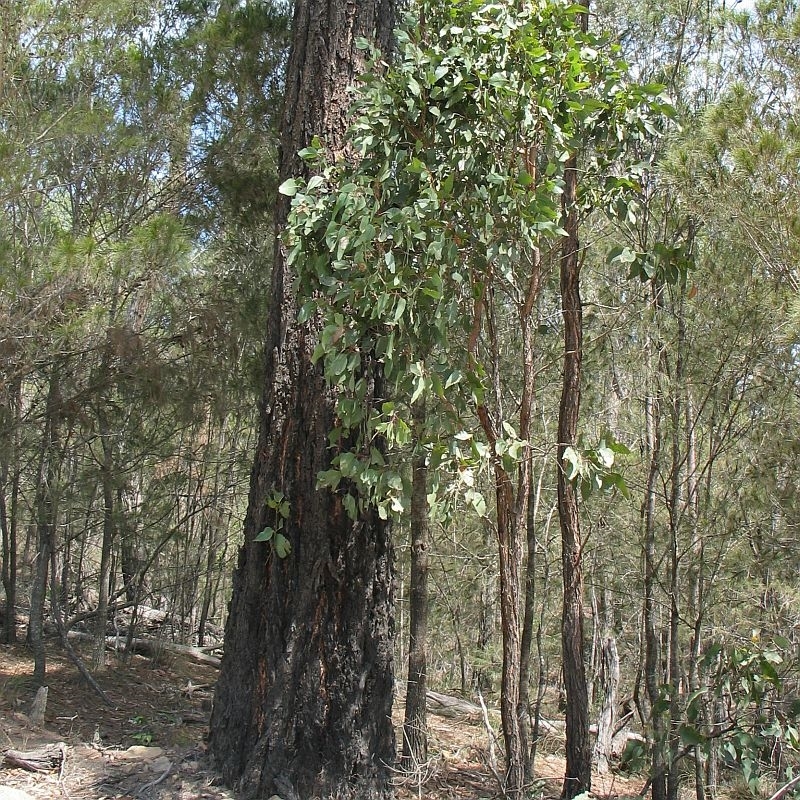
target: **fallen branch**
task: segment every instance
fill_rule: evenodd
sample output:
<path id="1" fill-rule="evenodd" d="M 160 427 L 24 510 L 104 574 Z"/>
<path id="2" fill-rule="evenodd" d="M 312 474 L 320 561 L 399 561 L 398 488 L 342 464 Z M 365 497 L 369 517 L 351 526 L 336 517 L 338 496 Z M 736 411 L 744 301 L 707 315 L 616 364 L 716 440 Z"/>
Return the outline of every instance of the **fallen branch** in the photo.
<path id="1" fill-rule="evenodd" d="M 131 652 L 155 658 L 165 652 L 184 656 L 193 662 L 218 668 L 221 662 L 220 658 L 203 652 L 200 648 L 156 640 L 140 638 L 136 638 L 130 641 Z M 108 637 L 107 642 L 116 643 L 116 637 Z"/>
<path id="2" fill-rule="evenodd" d="M 4 754 L 4 764 L 36 772 L 45 772 L 55 770 L 61 771 L 66 758 L 67 746 L 63 741 L 34 750 L 28 751 L 7 750 Z"/>
<path id="3" fill-rule="evenodd" d="M 429 690 L 426 694 L 428 711 L 441 717 L 479 722 L 486 717 L 482 709 L 486 705 L 480 696 L 481 706 L 477 705 L 460 697 L 443 694 Z M 640 734 L 627 730 L 620 730 L 613 736 L 613 753 L 621 752 L 629 740 L 646 743 L 646 738 Z M 540 731 L 563 739 L 565 735 L 565 722 L 561 720 L 549 720 L 539 717 L 538 724 Z M 590 733 L 596 735 L 597 727 L 594 723 L 590 728 Z"/>
<path id="4" fill-rule="evenodd" d="M 139 797 L 143 796 L 144 792 L 151 788 L 152 788 L 163 782 L 169 774 L 172 768 L 172 762 L 169 762 L 168 766 L 160 776 L 154 780 L 144 785 L 136 791 L 134 797 Z"/>
<path id="5" fill-rule="evenodd" d="M 498 772 L 495 750 L 495 734 L 489 718 L 488 711 L 480 691 L 479 690 L 478 694 L 484 725 L 487 733 L 488 743 L 488 766 L 495 778 L 502 793 L 505 794 L 505 785 Z"/>
<path id="6" fill-rule="evenodd" d="M 800 782 L 800 775 L 793 778 L 777 790 L 768 800 L 780 800 Z"/>

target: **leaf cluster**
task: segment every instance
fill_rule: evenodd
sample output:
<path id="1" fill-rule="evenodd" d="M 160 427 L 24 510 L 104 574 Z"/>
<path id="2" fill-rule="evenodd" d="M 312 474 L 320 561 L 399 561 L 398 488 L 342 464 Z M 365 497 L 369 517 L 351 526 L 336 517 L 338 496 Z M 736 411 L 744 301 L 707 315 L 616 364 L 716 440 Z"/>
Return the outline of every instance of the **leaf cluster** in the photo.
<path id="1" fill-rule="evenodd" d="M 630 449 L 616 439 L 610 431 L 606 431 L 595 447 L 582 446 L 565 448 L 563 456 L 563 465 L 567 479 L 579 486 L 584 500 L 588 498 L 593 491 L 609 491 L 617 488 L 626 500 L 630 498 L 629 490 L 622 475 L 614 468 L 618 455 L 631 455 Z"/>
<path id="2" fill-rule="evenodd" d="M 378 475 L 387 468 L 372 439 L 381 434 L 391 446 L 406 444 L 410 406 L 425 398 L 436 409 L 434 427 L 422 437 L 430 442 L 465 429 L 464 416 L 484 403 L 488 372 L 476 343 L 481 308 L 488 293 L 499 294 L 510 308 L 523 305 L 531 273 L 542 249 L 555 246 L 563 235 L 561 202 L 565 164 L 579 146 L 592 152 L 585 166 L 583 204 L 610 206 L 636 183 L 636 174 L 625 169 L 625 153 L 634 140 L 655 134 L 664 109 L 660 86 L 632 85 L 614 47 L 601 37 L 582 31 L 577 16 L 583 7 L 544 2 L 518 7 L 510 2 L 454 2 L 439 12 L 440 27 L 431 31 L 411 12 L 397 33 L 398 57 L 388 66 L 374 50 L 354 99 L 350 159 L 333 163 L 318 139 L 300 154 L 316 173 L 306 182 L 289 178 L 279 191 L 294 198 L 286 236 L 289 263 L 297 272 L 301 299 L 300 321 L 323 320 L 314 356 L 338 393 L 338 425 L 330 437 L 333 446 L 355 431 L 359 442 L 352 457 L 339 454 L 321 482 L 335 487 L 339 476 L 353 480 L 369 498 L 393 497 L 387 508 L 400 511 L 398 480 L 383 481 Z M 378 361 L 391 402 L 372 408 L 366 402 L 369 380 L 364 363 Z M 512 439 L 501 443 L 504 454 L 514 454 Z"/>

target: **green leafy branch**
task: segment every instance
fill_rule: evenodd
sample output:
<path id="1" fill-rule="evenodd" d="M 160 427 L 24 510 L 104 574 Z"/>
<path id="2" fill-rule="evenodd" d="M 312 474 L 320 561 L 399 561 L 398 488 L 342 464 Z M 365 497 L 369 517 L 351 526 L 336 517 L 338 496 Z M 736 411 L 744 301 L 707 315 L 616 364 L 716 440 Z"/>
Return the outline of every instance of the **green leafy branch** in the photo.
<path id="1" fill-rule="evenodd" d="M 290 503 L 279 490 L 273 489 L 266 501 L 266 507 L 273 512 L 274 520 L 273 525 L 264 527 L 253 539 L 257 542 L 271 542 L 275 552 L 279 558 L 286 558 L 291 552 L 291 543 L 282 532 L 286 521 L 289 517 L 290 511 Z"/>
<path id="2" fill-rule="evenodd" d="M 639 251 L 627 246 L 615 246 L 609 252 L 607 260 L 610 265 L 618 264 L 629 269 L 629 279 L 638 278 L 643 283 L 652 280 L 665 284 L 686 286 L 689 272 L 694 266 L 694 258 L 690 243 L 682 243 L 672 246 L 657 242 L 650 252 Z"/>
<path id="3" fill-rule="evenodd" d="M 416 438 L 419 446 L 433 449 L 441 438 L 458 443 L 446 449 L 450 473 L 479 513 L 486 505 L 463 480 L 465 460 L 487 458 L 486 446 L 470 441 L 469 454 L 458 449 L 467 442 L 458 438 L 485 400 L 487 373 L 475 330 L 489 286 L 511 306 L 525 295 L 533 253 L 550 248 L 563 236 L 561 200 L 565 164 L 578 142 L 593 144 L 586 170 L 584 205 L 605 207 L 638 190 L 639 168 L 626 157 L 632 144 L 659 131 L 665 109 L 660 86 L 637 86 L 629 81 L 617 47 L 576 24 L 577 7 L 549 2 L 521 9 L 513 2 L 461 2 L 425 12 L 439 34 L 424 42 L 419 19 L 410 12 L 397 36 L 398 54 L 388 68 L 373 51 L 355 96 L 350 143 L 356 159 L 332 161 L 318 139 L 300 153 L 315 174 L 307 182 L 293 177 L 279 187 L 293 201 L 285 238 L 288 262 L 296 271 L 301 302 L 299 322 L 318 318 L 322 323 L 313 356 L 335 391 L 337 423 L 329 438 L 335 452 L 330 468 L 319 476 L 319 484 L 336 490 L 347 480 L 358 496 L 345 495 L 347 511 L 354 515 L 365 505 L 374 504 L 382 517 L 403 513 L 406 486 L 386 455 L 410 444 L 411 406 L 425 400 L 431 425 Z M 569 469 L 602 486 L 624 488 L 622 478 L 602 464 L 604 455 L 574 452 Z M 528 444 L 507 428 L 492 446 L 508 472 L 514 468 Z M 371 407 L 370 370 L 379 367 L 389 402 Z"/>
<path id="4" fill-rule="evenodd" d="M 686 701 L 685 721 L 678 730 L 684 746 L 707 751 L 714 740 L 720 742 L 721 750 L 730 761 L 739 765 L 746 783 L 754 792 L 758 787 L 760 765 L 767 760 L 776 742 L 796 754 L 800 754 L 800 699 L 781 703 L 780 698 L 784 688 L 783 671 L 794 662 L 791 642 L 779 636 L 770 645 L 762 645 L 754 634 L 753 642 L 726 647 L 719 643 L 710 644 L 701 661 L 701 669 L 708 675 L 705 685 L 693 692 Z M 710 708 L 721 708 L 724 713 L 724 720 L 716 720 L 713 725 L 708 722 Z"/>
<path id="5" fill-rule="evenodd" d="M 629 490 L 621 473 L 614 469 L 618 455 L 627 456 L 632 453 L 625 445 L 615 439 L 611 432 L 605 432 L 595 447 L 566 447 L 563 457 L 563 466 L 567 479 L 580 487 L 581 495 L 585 501 L 595 491 L 607 491 L 618 490 L 626 499 L 630 499 Z"/>

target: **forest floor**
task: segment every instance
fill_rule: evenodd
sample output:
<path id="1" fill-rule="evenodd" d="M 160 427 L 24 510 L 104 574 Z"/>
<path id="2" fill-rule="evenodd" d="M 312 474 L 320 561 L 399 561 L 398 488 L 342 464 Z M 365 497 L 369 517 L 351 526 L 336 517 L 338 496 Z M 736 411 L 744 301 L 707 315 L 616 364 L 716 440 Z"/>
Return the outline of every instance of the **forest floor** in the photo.
<path id="1" fill-rule="evenodd" d="M 4 764 L 0 772 L 0 798 L 3 786 L 19 789 L 40 800 L 59 798 L 66 800 L 235 800 L 236 794 L 221 786 L 206 756 L 206 741 L 216 669 L 170 655 L 158 661 L 136 655 L 126 664 L 110 657 L 107 672 L 97 678 L 112 705 L 107 704 L 86 684 L 66 655 L 53 647 L 48 654 L 48 699 L 44 727 L 34 729 L 26 715 L 32 694 L 32 658 L 24 646 L 0 646 L 0 751 L 29 751 L 60 742 L 66 744 L 66 757 L 60 771 L 34 772 Z M 417 780 L 397 775 L 397 800 L 487 800 L 501 796 L 492 770 L 489 739 L 481 720 L 455 720 L 429 715 L 430 761 Z M 564 769 L 563 754 L 554 742 L 550 753 L 542 752 L 536 761 L 537 797 L 558 797 Z M 594 779 L 595 795 L 609 797 L 630 796 L 640 791 L 643 781 L 612 777 Z M 396 702 L 395 723 L 402 722 L 402 703 Z M 499 760 L 502 748 L 499 741 L 493 745 Z"/>

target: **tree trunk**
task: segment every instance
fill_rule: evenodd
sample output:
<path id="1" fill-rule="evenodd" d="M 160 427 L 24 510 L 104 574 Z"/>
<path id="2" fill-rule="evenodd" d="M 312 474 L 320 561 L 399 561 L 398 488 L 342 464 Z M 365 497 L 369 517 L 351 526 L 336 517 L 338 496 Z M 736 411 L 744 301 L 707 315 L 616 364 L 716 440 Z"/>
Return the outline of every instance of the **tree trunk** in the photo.
<path id="1" fill-rule="evenodd" d="M 217 550 L 219 538 L 218 530 L 220 526 L 219 515 L 215 514 L 209 525 L 209 538 L 206 556 L 205 570 L 201 611 L 197 630 L 198 644 L 201 648 L 204 644 L 205 634 L 214 588 L 214 574 L 218 561 L 218 554 Z"/>
<path id="2" fill-rule="evenodd" d="M 98 418 L 103 457 L 101 468 L 102 478 L 103 513 L 103 525 L 98 592 L 98 611 L 96 621 L 92 666 L 96 672 L 105 672 L 105 641 L 108 618 L 109 586 L 109 577 L 113 542 L 115 533 L 114 510 L 114 467 L 113 450 L 109 425 L 104 411 L 100 411 Z"/>
<path id="3" fill-rule="evenodd" d="M 527 690 L 521 688 L 523 653 L 520 612 L 523 541 L 526 537 L 531 476 L 531 452 L 529 444 L 534 383 L 534 360 L 532 315 L 541 285 L 541 262 L 538 247 L 531 252 L 532 266 L 524 298 L 518 309 L 519 332 L 522 343 L 522 392 L 517 433 L 524 444 L 518 463 L 516 487 L 496 448 L 503 424 L 503 395 L 500 374 L 500 349 L 497 341 L 493 290 L 489 289 L 484 307 L 492 367 L 492 384 L 494 399 L 494 420 L 486 405 L 477 406 L 477 415 L 493 455 L 493 470 L 495 482 L 496 518 L 500 574 L 500 600 L 503 656 L 501 684 L 501 716 L 506 754 L 506 780 L 503 794 L 512 800 L 522 797 L 526 781 L 532 771 L 528 754 Z M 526 645 L 529 654 L 529 641 Z"/>
<path id="4" fill-rule="evenodd" d="M 142 532 L 138 530 L 138 524 L 135 518 L 125 514 L 122 518 L 122 527 L 120 538 L 120 570 L 122 577 L 126 600 L 131 603 L 141 599 L 138 588 L 144 581 L 142 569 L 147 562 L 144 546 L 137 538 Z M 121 498 L 118 494 L 118 502 L 124 502 L 125 494 L 123 492 Z"/>
<path id="5" fill-rule="evenodd" d="M 673 466 L 671 478 L 673 482 L 673 500 L 670 504 L 670 568 L 669 572 L 670 592 L 668 679 L 669 691 L 668 759 L 667 766 L 667 800 L 677 800 L 680 787 L 680 778 L 678 755 L 681 744 L 679 729 L 681 719 L 680 698 L 679 621 L 679 554 L 678 527 L 680 483 L 679 469 L 680 459 L 680 450 L 677 442 L 680 432 L 673 430 Z M 674 398 L 673 403 L 675 420 L 680 418 L 680 405 L 678 400 Z"/>
<path id="6" fill-rule="evenodd" d="M 656 485 L 659 475 L 661 441 L 659 412 L 657 399 L 650 395 L 645 400 L 646 431 L 647 447 L 650 464 L 646 490 L 644 513 L 644 553 L 645 557 L 644 598 L 645 662 L 644 672 L 652 735 L 652 760 L 651 764 L 652 800 L 666 800 L 667 789 L 666 780 L 666 728 L 660 694 L 662 682 L 659 672 L 661 658 L 657 612 L 658 607 L 656 593 L 659 566 L 656 554 L 655 527 L 656 497 Z"/>
<path id="7" fill-rule="evenodd" d="M 6 415 L 7 430 L 3 434 L 4 445 L 0 457 L 0 531 L 2 535 L 3 562 L 2 567 L 2 580 L 6 599 L 3 641 L 8 644 L 16 642 L 16 597 L 17 575 L 17 541 L 20 475 L 17 455 L 22 404 L 21 389 L 21 381 L 17 378 L 7 397 Z"/>
<path id="8" fill-rule="evenodd" d="M 54 545 L 56 526 L 59 459 L 58 433 L 61 400 L 59 382 L 59 367 L 54 365 L 51 373 L 45 411 L 44 429 L 41 448 L 36 489 L 36 516 L 37 550 L 34 565 L 30 601 L 31 605 L 27 640 L 34 657 L 34 681 L 39 685 L 44 684 L 46 669 L 46 655 L 44 642 L 43 619 L 51 552 Z"/>
<path id="9" fill-rule="evenodd" d="M 529 784 L 534 778 L 530 744 L 532 733 L 530 719 L 529 686 L 530 678 L 530 663 L 535 595 L 535 557 L 536 539 L 531 529 L 535 527 L 536 505 L 533 500 L 538 500 L 538 490 L 534 499 L 532 489 L 533 476 L 532 453 L 530 446 L 535 375 L 534 362 L 533 317 L 536 303 L 539 299 L 542 277 L 541 251 L 535 246 L 531 253 L 531 270 L 523 303 L 519 306 L 519 323 L 522 346 L 522 363 L 523 381 L 519 420 L 519 437 L 526 442 L 518 469 L 518 481 L 515 506 L 514 525 L 521 550 L 524 536 L 527 550 L 527 561 L 522 628 L 520 633 L 519 686 L 516 711 L 519 724 L 524 782 Z"/>
<path id="10" fill-rule="evenodd" d="M 705 606 L 703 573 L 704 569 L 704 540 L 699 523 L 699 484 L 697 468 L 697 445 L 695 431 L 697 421 L 692 389 L 688 385 L 686 391 L 685 437 L 687 452 L 686 474 L 688 523 L 691 533 L 691 546 L 692 556 L 689 569 L 689 618 L 693 621 L 688 670 L 689 692 L 693 693 L 701 689 L 702 677 L 700 668 L 704 623 Z M 705 800 L 709 794 L 713 795 L 707 783 L 707 764 L 711 763 L 717 743 L 713 741 L 709 743 L 708 758 L 704 758 L 700 748 L 696 748 L 694 753 L 695 771 L 695 792 L 697 800 Z M 714 721 L 711 704 L 706 700 L 702 713 L 709 730 L 713 730 Z"/>
<path id="11" fill-rule="evenodd" d="M 0 469 L 0 531 L 2 538 L 3 561 L 2 566 L 2 579 L 6 600 L 3 624 L 3 642 L 8 643 L 14 643 L 16 636 L 15 600 L 16 588 L 15 582 L 16 562 L 15 520 L 9 510 L 6 500 L 6 489 L 8 481 L 9 470 L 7 464 L 1 464 Z M 16 487 L 17 483 L 12 488 L 12 496 Z M 12 502 L 12 509 L 16 505 Z"/>
<path id="12" fill-rule="evenodd" d="M 481 404 L 477 409 L 477 414 L 490 446 L 495 484 L 496 520 L 496 535 L 498 540 L 502 642 L 502 660 L 500 710 L 506 755 L 506 762 L 504 794 L 510 800 L 521 800 L 525 782 L 523 742 L 518 713 L 521 647 L 520 642 L 520 571 L 522 556 L 521 534 L 516 522 L 514 491 L 511 477 L 504 467 L 495 447 L 500 423 L 493 420 L 487 407 Z M 499 397 L 499 382 L 495 380 L 495 394 Z M 487 316 L 491 319 L 491 311 L 487 308 Z M 496 402 L 499 417 L 500 402 Z"/>
<path id="13" fill-rule="evenodd" d="M 564 241 L 560 266 L 560 279 L 564 328 L 564 373 L 559 415 L 557 460 L 558 466 L 557 490 L 562 543 L 563 601 L 562 622 L 562 655 L 567 704 L 566 711 L 566 773 L 561 797 L 567 800 L 591 789 L 591 745 L 589 735 L 589 719 L 588 696 L 583 650 L 584 645 L 582 555 L 577 487 L 567 479 L 563 467 L 565 449 L 576 442 L 581 388 L 582 344 L 582 312 L 580 292 L 580 245 L 578 235 L 578 217 L 575 205 L 577 193 L 577 159 L 573 154 L 567 163 L 562 203 L 565 215 L 564 226 L 568 234 Z"/>
<path id="14" fill-rule="evenodd" d="M 679 686 L 681 682 L 679 629 L 681 616 L 679 607 L 680 593 L 680 562 L 683 545 L 679 539 L 682 518 L 691 502 L 691 494 L 686 492 L 684 468 L 686 459 L 682 449 L 684 415 L 682 397 L 685 390 L 684 381 L 685 370 L 683 354 L 686 346 L 686 334 L 684 292 L 682 290 L 677 300 L 677 338 L 674 367 L 671 371 L 674 376 L 671 407 L 672 425 L 672 463 L 670 473 L 671 490 L 669 500 L 670 560 L 670 608 L 668 682 L 670 686 L 669 753 L 667 777 L 667 800 L 677 800 L 679 794 L 681 777 L 678 756 L 681 746 L 679 731 L 682 714 Z"/>
<path id="15" fill-rule="evenodd" d="M 523 743 L 524 770 L 526 783 L 530 783 L 534 776 L 531 742 L 533 735 L 530 708 L 530 677 L 536 595 L 535 591 L 536 551 L 536 541 L 533 514 L 529 513 L 527 536 L 527 557 L 524 590 L 523 620 L 521 636 L 520 683 L 518 714 Z"/>
<path id="16" fill-rule="evenodd" d="M 231 483 L 231 476 L 234 466 L 233 458 L 228 460 L 223 475 L 222 455 L 226 450 L 227 444 L 224 421 L 220 426 L 217 439 L 216 463 L 213 495 L 215 499 L 215 506 L 209 509 L 206 522 L 208 529 L 208 542 L 205 556 L 204 575 L 201 609 L 197 629 L 198 644 L 201 648 L 204 643 L 205 631 L 208 620 L 214 588 L 216 567 L 220 563 L 218 550 L 219 542 L 224 536 L 221 513 L 218 507 L 220 503 L 222 494 L 226 492 Z"/>
<path id="17" fill-rule="evenodd" d="M 245 543 L 240 551 L 225 637 L 225 650 L 211 719 L 210 750 L 227 783 L 236 784 L 245 798 L 279 796 L 286 800 L 315 797 L 368 800 L 391 797 L 390 776 L 395 747 L 391 719 L 393 687 L 392 659 L 391 552 L 387 527 L 372 510 L 352 522 L 344 510 L 341 493 L 315 489 L 317 473 L 329 467 L 332 455 L 328 435 L 334 424 L 332 393 L 311 358 L 316 339 L 314 324 L 297 325 L 293 280 L 278 241 L 270 291 L 272 300 L 266 339 L 266 380 L 261 406 L 261 422 L 245 527 Z M 364 64 L 355 43 L 360 36 L 374 39 L 387 51 L 394 21 L 391 0 L 342 1 L 296 0 L 292 44 L 288 63 L 282 133 L 281 180 L 302 172 L 296 153 L 317 134 L 333 152 L 340 152 L 347 123 L 348 89 Z M 287 558 L 278 558 L 270 543 L 253 541 L 259 531 L 277 521 L 265 502 L 278 490 L 290 501 L 290 512 L 281 531 L 293 548 Z M 288 212 L 288 198 L 279 198 L 275 226 L 280 230 Z"/>
<path id="18" fill-rule="evenodd" d="M 610 760 L 612 753 L 612 741 L 614 733 L 615 717 L 618 699 L 618 690 L 620 674 L 620 668 L 616 642 L 611 629 L 607 626 L 601 647 L 600 687 L 603 693 L 602 705 L 597 727 L 595 750 L 598 773 L 603 774 L 610 772 Z"/>
<path id="19" fill-rule="evenodd" d="M 419 769 L 427 760 L 426 698 L 427 684 L 426 642 L 428 615 L 428 548 L 429 528 L 427 494 L 427 468 L 425 451 L 418 445 L 419 449 L 414 457 L 413 466 L 411 506 L 411 558 L 408 668 L 405 713 L 403 732 L 402 767 L 409 772 Z M 418 430 L 424 422 L 424 409 L 415 412 L 415 422 Z"/>
<path id="20" fill-rule="evenodd" d="M 537 555 L 537 530 L 536 523 L 544 471 L 542 470 L 534 489 L 534 482 L 529 480 L 528 491 L 527 522 L 526 526 L 527 554 L 524 590 L 523 619 L 521 638 L 519 715 L 524 747 L 524 766 L 526 783 L 530 784 L 534 777 L 535 737 L 537 733 L 534 729 L 533 716 L 531 712 L 530 691 L 532 651 L 537 598 L 536 585 Z"/>
<path id="21" fill-rule="evenodd" d="M 489 664 L 489 651 L 496 625 L 495 603 L 496 587 L 496 573 L 493 564 L 490 568 L 482 567 L 480 581 L 480 603 L 479 607 L 476 645 L 477 653 L 480 664 L 475 670 L 473 677 L 473 683 L 476 689 L 485 697 L 492 691 L 493 671 Z M 488 552 L 493 543 L 493 530 L 487 519 L 483 527 L 483 552 Z"/>
<path id="22" fill-rule="evenodd" d="M 521 646 L 520 639 L 520 570 L 522 552 L 520 534 L 514 523 L 513 514 L 513 494 L 509 476 L 499 465 L 499 458 L 495 463 L 497 521 L 500 559 L 500 593 L 503 659 L 501 685 L 501 715 L 506 751 L 506 779 L 505 796 L 511 800 L 521 800 L 525 783 L 524 766 L 524 746 L 518 714 Z"/>
<path id="23" fill-rule="evenodd" d="M 132 477 L 129 485 L 118 488 L 117 502 L 121 512 L 121 528 L 119 532 L 120 546 L 120 569 L 122 577 L 126 600 L 131 603 L 136 602 L 138 598 L 137 587 L 143 565 L 146 561 L 138 527 L 139 510 L 142 504 L 141 485 L 141 476 L 137 475 Z"/>

